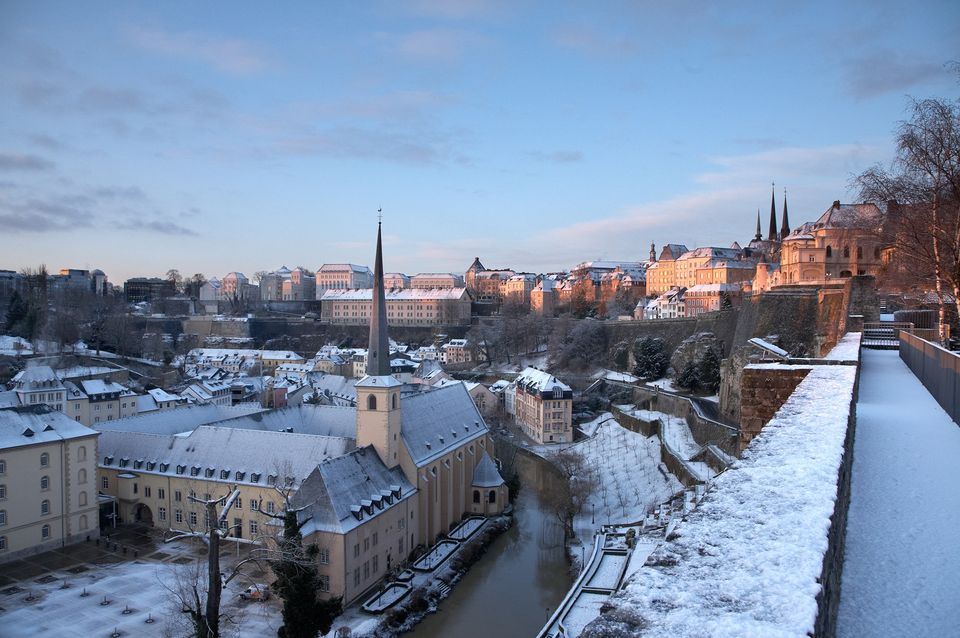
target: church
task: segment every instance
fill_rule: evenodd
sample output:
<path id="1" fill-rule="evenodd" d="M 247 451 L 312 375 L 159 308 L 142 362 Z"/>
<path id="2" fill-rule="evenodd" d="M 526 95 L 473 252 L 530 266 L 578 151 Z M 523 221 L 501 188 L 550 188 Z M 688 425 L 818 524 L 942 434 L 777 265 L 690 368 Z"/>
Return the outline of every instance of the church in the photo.
<path id="1" fill-rule="evenodd" d="M 508 490 L 493 461 L 494 452 L 491 434 L 464 384 L 452 384 L 436 389 L 406 393 L 403 384 L 390 374 L 381 232 L 378 226 L 370 336 L 366 374 L 357 384 L 356 447 L 350 452 L 321 462 L 301 484 L 293 503 L 302 510 L 304 542 L 317 545 L 323 595 L 341 596 L 347 604 L 377 584 L 390 568 L 403 562 L 418 546 L 429 547 L 468 514 L 500 515 L 508 501 Z"/>

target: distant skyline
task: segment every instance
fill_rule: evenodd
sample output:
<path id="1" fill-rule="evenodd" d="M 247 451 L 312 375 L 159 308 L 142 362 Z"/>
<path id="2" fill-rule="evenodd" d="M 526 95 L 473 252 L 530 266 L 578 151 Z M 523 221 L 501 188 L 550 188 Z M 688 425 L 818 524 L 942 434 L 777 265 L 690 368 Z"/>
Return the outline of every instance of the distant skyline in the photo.
<path id="1" fill-rule="evenodd" d="M 377 209 L 383 207 L 385 270 L 393 272 L 463 272 L 477 255 L 488 266 L 547 272 L 592 259 L 646 259 L 651 242 L 726 246 L 752 239 L 759 207 L 765 232 L 773 179 L 779 216 L 786 186 L 792 226 L 817 218 L 836 199 L 851 201 L 849 178 L 873 164 L 892 160 L 894 127 L 907 115 L 908 96 L 957 98 L 960 82 L 946 64 L 960 59 L 960 2 L 731 3 L 663 2 L 540 3 L 425 0 L 353 3 L 40 2 L 5 0 L 0 12 L 0 268 L 102 268 L 115 284 L 131 276 L 162 276 L 169 268 L 210 276 L 337 262 L 373 264 Z"/>

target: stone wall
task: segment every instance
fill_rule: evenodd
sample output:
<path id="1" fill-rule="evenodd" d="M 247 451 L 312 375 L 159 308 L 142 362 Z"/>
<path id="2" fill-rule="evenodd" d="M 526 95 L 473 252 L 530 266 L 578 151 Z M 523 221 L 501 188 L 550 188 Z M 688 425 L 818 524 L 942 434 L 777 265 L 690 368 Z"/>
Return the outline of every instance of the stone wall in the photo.
<path id="1" fill-rule="evenodd" d="M 753 364 L 745 367 L 742 374 L 740 395 L 741 403 L 739 450 L 743 450 L 783 405 L 811 370 L 812 366 L 791 366 L 776 364 Z"/>
<path id="2" fill-rule="evenodd" d="M 604 322 L 609 344 L 615 344 L 621 341 L 633 342 L 638 338 L 647 336 L 662 338 L 671 352 L 685 339 L 696 332 L 712 332 L 717 338 L 725 355 L 730 351 L 737 329 L 739 310 L 735 308 L 718 312 L 706 313 L 694 318 L 685 318 L 639 321 L 610 321 Z"/>

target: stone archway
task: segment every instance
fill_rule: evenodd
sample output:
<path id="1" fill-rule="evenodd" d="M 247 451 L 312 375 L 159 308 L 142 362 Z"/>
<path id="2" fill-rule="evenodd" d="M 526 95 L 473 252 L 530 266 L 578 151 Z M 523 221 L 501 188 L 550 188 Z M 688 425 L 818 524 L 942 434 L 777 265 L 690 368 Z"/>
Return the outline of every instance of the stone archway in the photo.
<path id="1" fill-rule="evenodd" d="M 146 505 L 142 503 L 138 503 L 135 509 L 134 518 L 135 522 L 148 526 L 153 526 L 153 515 L 151 509 Z"/>

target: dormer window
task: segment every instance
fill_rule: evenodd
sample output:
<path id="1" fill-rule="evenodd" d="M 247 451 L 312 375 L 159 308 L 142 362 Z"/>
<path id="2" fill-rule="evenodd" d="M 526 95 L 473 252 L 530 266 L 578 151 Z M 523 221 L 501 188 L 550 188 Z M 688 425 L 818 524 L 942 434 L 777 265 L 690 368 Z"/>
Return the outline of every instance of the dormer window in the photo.
<path id="1" fill-rule="evenodd" d="M 144 466 L 144 462 L 142 459 L 138 459 L 134 461 L 134 468 L 136 469 L 140 469 Z"/>
<path id="2" fill-rule="evenodd" d="M 220 473 L 220 479 L 223 480 L 227 480 L 229 477 L 230 472 L 229 469 L 222 469 Z"/>
<path id="3" fill-rule="evenodd" d="M 205 471 L 205 477 L 208 478 L 212 478 L 214 474 L 215 470 L 214 468 L 207 468 Z"/>
<path id="4" fill-rule="evenodd" d="M 361 505 L 364 511 L 368 514 L 372 514 L 373 509 L 372 502 L 366 498 L 361 501 Z"/>
<path id="5" fill-rule="evenodd" d="M 256 472 L 252 472 L 251 475 L 251 482 L 259 482 L 261 477 L 261 473 Z"/>
<path id="6" fill-rule="evenodd" d="M 351 512 L 358 521 L 363 519 L 363 512 L 362 508 L 358 505 L 352 505 L 351 508 Z"/>
<path id="7" fill-rule="evenodd" d="M 246 475 L 246 471 L 236 471 L 235 476 L 235 480 L 239 481 L 243 481 Z"/>
<path id="8" fill-rule="evenodd" d="M 165 463 L 160 463 L 160 470 L 161 472 L 165 472 L 167 471 L 169 467 L 169 463 L 163 462 Z"/>
<path id="9" fill-rule="evenodd" d="M 111 455 L 105 456 L 104 461 L 104 465 L 109 465 L 113 463 L 114 457 Z"/>
<path id="10" fill-rule="evenodd" d="M 128 466 L 129 464 L 129 459 L 127 458 L 121 458 L 119 463 L 119 467 L 124 468 Z"/>
<path id="11" fill-rule="evenodd" d="M 157 463 L 155 461 L 151 461 L 146 463 L 146 466 L 147 470 L 152 471 L 156 468 Z"/>
<path id="12" fill-rule="evenodd" d="M 273 474 L 269 474 L 267 480 L 267 484 L 270 486 L 275 486 L 277 482 L 277 476 Z"/>
<path id="13" fill-rule="evenodd" d="M 185 473 L 186 467 L 185 465 L 177 465 L 176 470 L 177 475 L 181 475 Z"/>
<path id="14" fill-rule="evenodd" d="M 198 466 L 192 466 L 190 472 L 191 476 L 198 476 L 201 468 Z"/>

